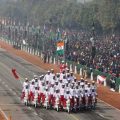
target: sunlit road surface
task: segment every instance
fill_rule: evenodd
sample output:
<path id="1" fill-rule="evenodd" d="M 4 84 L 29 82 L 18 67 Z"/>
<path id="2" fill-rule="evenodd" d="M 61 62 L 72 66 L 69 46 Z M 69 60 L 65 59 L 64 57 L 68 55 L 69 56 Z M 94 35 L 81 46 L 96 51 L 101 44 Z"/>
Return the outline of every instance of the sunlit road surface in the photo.
<path id="1" fill-rule="evenodd" d="M 47 110 L 43 108 L 35 108 L 31 106 L 29 107 L 24 106 L 20 99 L 22 88 L 22 84 L 24 80 L 25 77 L 32 79 L 33 75 L 35 74 L 40 75 L 46 72 L 41 68 L 39 68 L 24 60 L 18 57 L 8 53 L 4 50 L 0 48 L 0 107 L 6 115 L 7 116 L 9 117 L 10 115 L 12 118 L 12 120 L 119 120 L 120 118 L 120 111 L 112 107 L 111 107 L 104 103 L 100 101 L 98 101 L 98 104 L 96 110 L 88 111 L 82 111 L 78 113 L 73 113 L 69 114 L 66 112 L 57 112 L 54 110 Z M 11 70 L 12 68 L 16 68 L 18 73 L 19 73 L 21 79 L 19 80 L 15 80 L 15 79 L 12 75 Z"/>

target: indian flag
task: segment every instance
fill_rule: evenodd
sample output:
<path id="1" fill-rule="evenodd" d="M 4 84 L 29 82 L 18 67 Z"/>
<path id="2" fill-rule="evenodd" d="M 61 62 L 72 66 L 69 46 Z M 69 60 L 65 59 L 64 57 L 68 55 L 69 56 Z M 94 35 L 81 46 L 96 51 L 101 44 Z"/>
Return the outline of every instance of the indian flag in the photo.
<path id="1" fill-rule="evenodd" d="M 57 54 L 59 55 L 63 55 L 64 53 L 64 42 L 62 41 L 58 42 L 57 43 Z"/>

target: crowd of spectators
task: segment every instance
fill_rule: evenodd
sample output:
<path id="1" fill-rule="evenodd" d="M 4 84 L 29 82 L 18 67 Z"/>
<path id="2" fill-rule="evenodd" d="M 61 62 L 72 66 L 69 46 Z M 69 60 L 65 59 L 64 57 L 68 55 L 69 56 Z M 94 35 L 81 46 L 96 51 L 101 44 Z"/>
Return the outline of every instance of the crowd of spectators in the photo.
<path id="1" fill-rule="evenodd" d="M 82 39 L 70 39 L 67 44 L 66 53 L 66 58 L 69 60 L 73 61 L 78 62 L 83 65 L 86 65 L 88 67 L 92 67 L 93 69 L 97 69 L 102 72 L 111 74 L 117 76 L 115 77 L 119 77 L 120 73 L 120 37 L 113 35 L 111 36 L 113 37 L 101 37 L 95 38 L 94 42 L 94 46 L 96 50 L 95 51 L 92 51 L 92 46 L 93 48 L 91 41 L 90 42 L 90 37 L 86 35 L 87 36 L 80 38 Z M 94 52 L 95 56 L 93 60 L 92 58 L 92 52 Z"/>

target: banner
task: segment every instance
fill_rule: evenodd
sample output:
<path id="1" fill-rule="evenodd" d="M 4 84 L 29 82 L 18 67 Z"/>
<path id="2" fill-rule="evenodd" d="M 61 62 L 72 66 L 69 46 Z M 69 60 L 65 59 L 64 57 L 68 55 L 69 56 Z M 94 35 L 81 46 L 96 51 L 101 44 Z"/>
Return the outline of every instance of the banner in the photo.
<path id="1" fill-rule="evenodd" d="M 97 78 L 97 83 L 100 84 L 104 84 L 105 81 L 106 83 L 106 78 L 107 77 L 98 75 Z"/>

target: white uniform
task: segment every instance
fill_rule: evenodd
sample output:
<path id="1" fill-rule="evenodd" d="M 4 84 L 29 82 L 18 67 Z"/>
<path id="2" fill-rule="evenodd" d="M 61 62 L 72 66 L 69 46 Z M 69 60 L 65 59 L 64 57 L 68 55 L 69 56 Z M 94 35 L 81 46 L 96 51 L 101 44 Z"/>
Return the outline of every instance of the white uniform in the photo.
<path id="1" fill-rule="evenodd" d="M 34 98 L 37 99 L 38 97 L 38 90 L 35 90 L 34 93 Z"/>
<path id="2" fill-rule="evenodd" d="M 91 85 L 91 89 L 94 89 L 96 92 L 97 87 L 96 89 L 96 85 Z"/>
<path id="3" fill-rule="evenodd" d="M 54 95 L 55 88 L 54 87 L 50 87 L 49 92 L 50 95 Z"/>
<path id="4" fill-rule="evenodd" d="M 64 99 L 69 99 L 71 95 L 70 94 L 69 92 L 68 94 L 66 93 L 64 97 L 66 98 Z"/>
<path id="5" fill-rule="evenodd" d="M 45 91 L 45 98 L 48 99 L 49 99 L 49 91 Z"/>
<path id="6" fill-rule="evenodd" d="M 96 92 L 92 92 L 91 95 L 93 98 L 94 100 L 96 97 L 97 93 Z"/>
<path id="7" fill-rule="evenodd" d="M 50 79 L 50 84 L 55 84 L 55 79 L 51 78 L 53 79 Z"/>
<path id="8" fill-rule="evenodd" d="M 55 75 L 54 73 L 50 73 L 50 79 L 52 80 Z"/>
<path id="9" fill-rule="evenodd" d="M 71 98 L 75 96 L 75 90 L 71 88 L 70 89 L 70 96 Z"/>
<path id="10" fill-rule="evenodd" d="M 88 87 L 88 84 L 84 84 L 85 89 L 89 88 Z"/>
<path id="11" fill-rule="evenodd" d="M 63 80 L 63 76 L 66 74 L 61 73 L 60 76 L 60 80 Z"/>
<path id="12" fill-rule="evenodd" d="M 80 89 L 75 89 L 75 97 L 79 98 L 80 96 Z"/>
<path id="13" fill-rule="evenodd" d="M 40 92 L 44 94 L 45 94 L 45 86 L 42 86 L 40 90 L 42 90 Z"/>
<path id="14" fill-rule="evenodd" d="M 81 87 L 80 89 L 81 93 L 81 96 L 82 98 L 85 94 L 85 89 Z"/>
<path id="15" fill-rule="evenodd" d="M 29 88 L 30 92 L 34 93 L 35 89 L 35 85 L 30 84 L 30 90 Z"/>
<path id="16" fill-rule="evenodd" d="M 39 87 L 39 85 L 38 81 L 36 82 L 35 83 L 35 87 Z"/>
<path id="17" fill-rule="evenodd" d="M 63 82 L 64 84 L 68 83 L 67 79 L 63 79 Z"/>
<path id="18" fill-rule="evenodd" d="M 42 85 L 42 81 L 40 79 L 38 82 L 39 86 L 39 90 L 40 89 Z"/>
<path id="19" fill-rule="evenodd" d="M 47 73 L 44 77 L 45 82 L 46 81 L 50 81 L 50 75 L 48 74 Z"/>
<path id="20" fill-rule="evenodd" d="M 54 88 L 55 86 L 55 90 L 59 90 L 59 85 L 55 85 Z"/>
<path id="21" fill-rule="evenodd" d="M 25 97 L 28 97 L 29 93 L 29 90 L 27 89 L 25 89 L 24 93 L 25 91 Z"/>
<path id="22" fill-rule="evenodd" d="M 60 94 L 62 97 L 65 93 L 65 88 L 60 88 Z"/>
<path id="23" fill-rule="evenodd" d="M 85 88 L 88 92 L 89 97 L 90 96 L 92 91 L 91 92 L 91 87 L 87 87 Z"/>
<path id="24" fill-rule="evenodd" d="M 54 93 L 54 97 L 56 98 L 60 98 L 60 93 Z"/>
<path id="25" fill-rule="evenodd" d="M 59 88 L 62 88 L 62 84 L 64 83 L 60 82 L 59 83 Z"/>
<path id="26" fill-rule="evenodd" d="M 22 91 L 24 92 L 26 88 L 27 85 L 29 88 L 29 82 L 24 82 L 23 85 L 23 90 Z"/>

